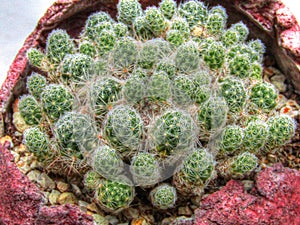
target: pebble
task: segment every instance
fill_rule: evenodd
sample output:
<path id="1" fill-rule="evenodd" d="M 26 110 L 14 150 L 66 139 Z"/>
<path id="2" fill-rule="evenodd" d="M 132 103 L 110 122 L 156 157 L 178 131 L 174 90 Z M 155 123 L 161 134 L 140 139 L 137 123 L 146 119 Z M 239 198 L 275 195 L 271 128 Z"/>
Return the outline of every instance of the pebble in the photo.
<path id="1" fill-rule="evenodd" d="M 81 196 L 82 194 L 82 193 L 79 187 L 75 184 L 71 183 L 72 190 L 75 195 L 77 196 Z"/>
<path id="2" fill-rule="evenodd" d="M 57 189 L 61 192 L 67 192 L 69 189 L 69 184 L 66 183 L 61 181 L 58 181 L 57 184 Z"/>
<path id="3" fill-rule="evenodd" d="M 48 198 L 51 205 L 53 205 L 57 204 L 58 200 L 57 202 L 59 196 L 60 196 L 61 193 L 60 192 L 56 190 L 52 190 Z"/>
<path id="4" fill-rule="evenodd" d="M 132 220 L 131 225 L 150 225 L 150 223 L 148 223 L 148 222 L 145 218 L 141 217 L 137 219 L 134 219 Z"/>
<path id="5" fill-rule="evenodd" d="M 242 180 L 243 186 L 244 184 L 244 189 L 248 191 L 249 191 L 253 188 L 254 184 L 254 181 L 250 180 Z"/>
<path id="6" fill-rule="evenodd" d="M 62 205 L 65 204 L 75 204 L 77 203 L 77 199 L 73 193 L 69 192 L 63 192 L 65 193 L 61 193 L 58 198 L 57 201 L 58 203 Z"/>
<path id="7" fill-rule="evenodd" d="M 14 151 L 10 151 L 14 158 L 14 162 L 17 163 L 18 163 L 20 159 L 20 155 L 16 152 Z"/>
<path id="8" fill-rule="evenodd" d="M 193 215 L 193 213 L 191 209 L 190 210 L 189 206 L 182 206 L 184 207 L 179 207 L 178 210 L 178 215 L 183 216 L 189 216 Z"/>
<path id="9" fill-rule="evenodd" d="M 165 218 L 161 221 L 161 225 L 168 225 L 172 223 L 175 219 L 174 217 L 167 217 L 169 218 Z"/>
<path id="10" fill-rule="evenodd" d="M 13 123 L 18 131 L 22 133 L 28 128 L 30 127 L 30 126 L 26 124 L 26 123 L 22 117 L 20 113 L 21 112 L 16 112 L 14 113 L 13 114 Z"/>
<path id="11" fill-rule="evenodd" d="M 125 209 L 122 213 L 128 220 L 137 219 L 139 216 L 139 210 L 134 208 L 127 208 L 129 209 Z"/>
<path id="12" fill-rule="evenodd" d="M 108 215 L 104 217 L 106 218 L 105 219 L 110 222 L 108 223 L 112 225 L 117 225 L 119 222 L 116 216 Z"/>
<path id="13" fill-rule="evenodd" d="M 48 192 L 42 192 L 44 195 L 44 204 L 48 204 L 49 200 L 50 193 Z"/>
<path id="14" fill-rule="evenodd" d="M 30 181 L 36 181 L 36 183 L 39 178 L 41 174 L 42 173 L 38 170 L 32 170 L 27 174 L 27 178 L 28 177 Z"/>
<path id="15" fill-rule="evenodd" d="M 96 225 L 109 225 L 109 221 L 104 217 L 98 214 L 92 214 L 95 224 Z"/>
<path id="16" fill-rule="evenodd" d="M 199 207 L 200 205 L 200 203 L 202 196 L 196 196 L 192 198 L 191 197 L 191 202 L 195 205 Z"/>
<path id="17" fill-rule="evenodd" d="M 87 205 L 87 209 L 93 212 L 98 212 L 98 209 L 96 204 L 95 203 L 91 203 Z"/>
<path id="18" fill-rule="evenodd" d="M 27 174 L 31 169 L 29 165 L 21 158 L 19 162 L 16 164 L 20 171 L 24 173 L 25 174 Z"/>
<path id="19" fill-rule="evenodd" d="M 80 210 L 86 213 L 87 211 L 87 205 L 90 204 L 84 201 L 80 200 L 78 201 L 78 205 L 80 209 Z"/>
<path id="20" fill-rule="evenodd" d="M 24 154 L 29 152 L 27 148 L 24 144 L 20 144 L 20 145 L 15 147 L 14 150 L 16 152 L 21 155 L 25 155 Z"/>
<path id="21" fill-rule="evenodd" d="M 50 190 L 54 189 L 56 185 L 55 186 L 55 182 L 45 173 L 42 173 L 37 181 L 39 185 L 40 185 L 42 189 L 47 190 L 45 189 L 50 189 Z"/>
<path id="22" fill-rule="evenodd" d="M 0 138 L 0 143 L 2 146 L 5 142 L 9 142 L 10 143 L 10 147 L 14 147 L 13 146 L 12 138 L 10 136 L 6 135 L 6 136 Z"/>

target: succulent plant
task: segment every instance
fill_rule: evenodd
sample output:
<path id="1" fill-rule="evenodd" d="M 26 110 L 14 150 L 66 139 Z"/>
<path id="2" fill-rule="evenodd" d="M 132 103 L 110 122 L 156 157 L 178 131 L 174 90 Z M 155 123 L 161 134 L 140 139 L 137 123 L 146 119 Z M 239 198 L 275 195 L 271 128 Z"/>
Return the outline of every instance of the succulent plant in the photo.
<path id="1" fill-rule="evenodd" d="M 136 104 L 142 101 L 146 96 L 146 81 L 147 81 L 145 77 L 140 77 L 137 75 L 133 75 L 127 79 L 125 84 L 123 88 L 123 93 L 124 97 L 128 103 L 132 104 Z"/>
<path id="2" fill-rule="evenodd" d="M 172 19 L 172 18 L 175 13 L 177 9 L 177 5 L 175 1 L 173 0 L 162 0 L 159 4 L 159 8 L 165 18 L 170 19 L 168 20 Z"/>
<path id="3" fill-rule="evenodd" d="M 220 154 L 227 155 L 232 154 L 235 152 L 239 151 L 241 147 L 243 142 L 244 132 L 242 128 L 236 125 L 229 125 L 225 127 L 221 134 L 220 140 L 219 143 Z"/>
<path id="4" fill-rule="evenodd" d="M 205 26 L 207 33 L 214 36 L 218 36 L 222 34 L 224 31 L 226 27 L 226 19 L 228 18 L 223 16 L 225 15 L 217 12 L 215 12 L 214 11 L 209 13 Z"/>
<path id="5" fill-rule="evenodd" d="M 162 71 L 160 71 L 155 73 L 154 73 L 149 80 L 148 85 L 148 98 L 152 101 L 167 101 L 171 96 L 171 81 L 166 73 Z"/>
<path id="6" fill-rule="evenodd" d="M 55 64 L 59 64 L 64 58 L 67 54 L 71 54 L 74 53 L 75 49 L 75 45 L 74 45 L 73 41 L 67 33 L 67 32 L 63 30 L 58 29 L 51 32 L 48 37 L 46 47 L 46 55 L 49 61 Z"/>
<path id="7" fill-rule="evenodd" d="M 225 61 L 225 48 L 222 43 L 223 42 L 213 42 L 215 43 L 211 43 L 208 47 L 207 45 L 207 50 L 203 51 L 203 56 L 202 54 L 203 59 L 207 65 L 210 69 L 218 69 L 222 67 Z"/>
<path id="8" fill-rule="evenodd" d="M 29 92 L 35 99 L 39 100 L 40 98 L 41 93 L 46 86 L 47 85 L 47 81 L 45 77 L 37 73 L 35 73 L 33 72 L 27 79 L 27 88 Z"/>
<path id="9" fill-rule="evenodd" d="M 227 13 L 225 8 L 219 5 L 217 6 L 215 6 L 210 9 L 209 12 L 210 16 L 212 14 L 219 14 L 225 19 L 229 18 L 228 17 Z"/>
<path id="10" fill-rule="evenodd" d="M 158 161 L 153 154 L 152 154 L 145 152 L 139 152 L 138 154 L 133 157 L 131 162 L 130 169 L 135 185 L 143 187 L 149 187 L 154 185 L 159 181 L 160 177 L 160 169 Z"/>
<path id="11" fill-rule="evenodd" d="M 176 71 L 176 67 L 174 62 L 170 60 L 165 60 L 161 61 L 156 65 L 155 72 L 159 72 L 161 71 L 166 73 L 169 79 L 173 79 L 175 75 Z"/>
<path id="12" fill-rule="evenodd" d="M 179 10 L 180 15 L 186 19 L 188 23 L 191 28 L 195 26 L 199 23 L 203 24 L 206 22 L 208 13 L 207 7 L 201 2 L 194 0 L 190 0 L 192 1 L 188 1 L 180 5 Z"/>
<path id="13" fill-rule="evenodd" d="M 212 154 L 209 153 L 207 149 L 201 148 L 197 148 L 190 152 L 188 156 L 183 160 L 182 164 L 179 169 L 174 176 L 173 181 L 177 189 L 181 194 L 186 195 L 201 195 L 207 182 L 211 179 L 213 175 L 215 162 L 214 161 Z"/>
<path id="14" fill-rule="evenodd" d="M 239 39 L 241 42 L 246 40 L 248 36 L 249 32 L 248 28 L 243 22 L 239 22 L 237 23 L 232 25 L 230 29 L 236 30 L 239 34 Z"/>
<path id="15" fill-rule="evenodd" d="M 133 28 L 135 33 L 138 38 L 138 39 L 143 40 L 147 40 L 151 39 L 154 35 L 150 30 L 148 26 L 147 25 L 145 15 L 141 16 L 138 16 L 133 22 Z"/>
<path id="16" fill-rule="evenodd" d="M 119 152 L 127 154 L 129 150 L 129 152 L 139 149 L 143 133 L 143 122 L 140 116 L 134 109 L 127 106 L 118 106 L 109 112 L 106 119 L 104 127 L 104 134 L 109 143 L 116 148 Z"/>
<path id="17" fill-rule="evenodd" d="M 87 190 L 91 192 L 96 190 L 97 189 L 99 184 L 100 184 L 101 177 L 98 173 L 93 170 L 89 170 L 84 176 L 83 181 L 84 186 Z"/>
<path id="18" fill-rule="evenodd" d="M 96 40 L 96 45 L 98 52 L 100 56 L 107 54 L 113 49 L 116 43 L 116 36 L 114 31 L 113 30 L 109 30 L 105 29 L 100 33 L 99 37 Z"/>
<path id="19" fill-rule="evenodd" d="M 178 30 L 169 30 L 168 32 L 167 30 L 166 39 L 169 43 L 170 41 L 171 46 L 175 47 L 179 47 L 181 45 L 185 42 L 185 38 L 183 34 Z"/>
<path id="20" fill-rule="evenodd" d="M 26 123 L 26 124 L 31 125 L 37 125 L 41 122 L 42 116 L 42 111 L 41 107 L 37 101 L 33 96 L 29 95 L 25 95 L 21 97 L 18 104 L 18 108 L 22 117 Z"/>
<path id="21" fill-rule="evenodd" d="M 192 40 L 181 45 L 177 50 L 175 57 L 175 63 L 178 70 L 183 73 L 190 73 L 195 71 L 199 68 L 200 58 L 198 52 L 198 47 L 197 43 L 193 42 Z"/>
<path id="22" fill-rule="evenodd" d="M 269 135 L 269 129 L 268 125 L 264 122 L 257 120 L 258 121 L 253 121 L 248 123 L 244 130 L 243 147 L 246 151 L 253 153 L 259 153 L 263 146 L 264 146 Z"/>
<path id="23" fill-rule="evenodd" d="M 117 14 L 118 21 L 123 23 L 127 25 L 131 25 L 135 19 L 136 18 L 142 14 L 142 10 L 141 5 L 138 1 L 139 0 L 120 0 L 117 6 L 118 12 L 118 16 Z"/>
<path id="24" fill-rule="evenodd" d="M 178 75 L 174 80 L 172 90 L 172 100 L 178 105 L 182 106 L 186 106 L 192 103 L 194 98 L 194 91 L 195 89 L 194 84 L 192 79 L 185 75 Z"/>
<path id="25" fill-rule="evenodd" d="M 42 69 L 43 67 L 43 61 L 45 60 L 46 56 L 39 50 L 35 48 L 30 48 L 32 49 L 29 49 L 27 53 L 27 57 L 31 65 L 32 65 L 38 68 Z"/>
<path id="26" fill-rule="evenodd" d="M 150 197 L 152 205 L 160 209 L 166 209 L 173 208 L 175 205 L 177 198 L 176 189 L 173 187 L 167 184 L 162 184 L 158 186 L 150 192 Z"/>
<path id="27" fill-rule="evenodd" d="M 282 146 L 291 140 L 292 137 L 294 136 L 296 127 L 295 122 L 290 116 L 286 115 L 276 115 L 278 116 L 271 117 L 267 122 L 267 124 L 269 128 L 269 134 L 267 138 L 266 147 L 268 152 L 269 151 L 275 149 Z"/>
<path id="28" fill-rule="evenodd" d="M 154 7 L 148 7 L 145 12 L 145 17 L 146 23 L 149 29 L 154 35 L 159 36 L 163 34 L 167 29 L 168 26 L 166 18 L 164 17 L 162 13 L 158 8 Z"/>
<path id="29" fill-rule="evenodd" d="M 41 95 L 41 101 L 43 109 L 51 120 L 56 120 L 62 115 L 66 112 L 71 110 L 73 106 L 74 100 L 74 98 L 72 94 L 67 88 L 62 85 L 58 84 L 49 84 L 51 85 L 47 85 Z"/>
<path id="30" fill-rule="evenodd" d="M 151 134 L 154 147 L 156 152 L 163 156 L 175 155 L 179 156 L 182 152 L 183 153 L 191 147 L 192 147 L 197 136 L 197 130 L 193 120 L 189 115 L 184 113 L 180 111 L 171 111 L 167 112 L 158 118 L 153 126 Z"/>
<path id="31" fill-rule="evenodd" d="M 262 64 L 258 62 L 253 62 L 251 65 L 251 69 L 249 70 L 251 70 L 250 74 L 250 78 L 257 80 L 262 80 L 263 68 Z"/>
<path id="32" fill-rule="evenodd" d="M 239 33 L 235 30 L 231 29 L 227 29 L 223 34 L 221 37 L 221 40 L 224 46 L 228 47 L 232 46 L 236 44 L 240 41 L 239 38 Z"/>
<path id="33" fill-rule="evenodd" d="M 249 58 L 246 54 L 242 54 L 244 55 L 236 55 L 229 63 L 229 67 L 228 65 L 230 75 L 237 76 L 237 77 L 244 78 L 249 77 L 251 66 L 251 64 Z"/>
<path id="34" fill-rule="evenodd" d="M 124 169 L 124 165 L 122 160 L 115 149 L 111 148 L 108 146 L 100 146 L 93 152 L 92 159 L 92 167 L 94 171 L 95 171 L 103 177 L 107 179 L 113 179 L 120 174 Z"/>
<path id="35" fill-rule="evenodd" d="M 276 90 L 274 86 L 273 85 L 268 83 L 258 82 L 251 88 L 250 95 L 250 100 L 253 105 L 254 108 L 257 108 L 261 110 L 269 112 L 270 111 L 275 108 L 278 95 Z"/>
<path id="36" fill-rule="evenodd" d="M 253 50 L 259 54 L 264 54 L 265 52 L 265 46 L 261 40 L 259 39 L 254 39 L 256 40 L 251 40 L 248 44 L 249 47 L 253 49 Z"/>
<path id="37" fill-rule="evenodd" d="M 79 47 L 79 51 L 80 53 L 88 56 L 92 58 L 94 58 L 95 57 L 97 53 L 96 48 L 91 42 L 87 41 L 84 41 L 80 43 Z"/>
<path id="38" fill-rule="evenodd" d="M 116 212 L 128 207 L 133 200 L 135 195 L 134 191 L 134 187 L 125 180 L 127 179 L 121 178 L 117 180 L 108 180 L 102 179 L 99 184 L 95 197 L 96 199 L 103 208 L 107 211 L 109 211 Z"/>
<path id="39" fill-rule="evenodd" d="M 26 129 L 24 133 L 23 134 L 23 141 L 24 145 L 28 148 L 29 152 L 33 153 L 37 158 L 40 161 L 44 161 L 48 159 L 50 159 L 53 154 L 51 151 L 50 144 L 50 140 L 47 134 L 42 131 L 39 127 L 32 127 L 27 129 Z"/>
<path id="40" fill-rule="evenodd" d="M 248 175 L 256 169 L 257 169 L 258 163 L 258 159 L 255 155 L 248 152 L 243 152 L 245 153 L 240 154 L 233 158 L 230 164 L 230 170 L 232 174 L 233 177 L 244 177 Z"/>
<path id="41" fill-rule="evenodd" d="M 128 27 L 124 24 L 120 22 L 116 23 L 114 23 L 113 26 L 113 30 L 117 38 L 118 38 L 122 37 L 127 36 L 128 32 Z"/>

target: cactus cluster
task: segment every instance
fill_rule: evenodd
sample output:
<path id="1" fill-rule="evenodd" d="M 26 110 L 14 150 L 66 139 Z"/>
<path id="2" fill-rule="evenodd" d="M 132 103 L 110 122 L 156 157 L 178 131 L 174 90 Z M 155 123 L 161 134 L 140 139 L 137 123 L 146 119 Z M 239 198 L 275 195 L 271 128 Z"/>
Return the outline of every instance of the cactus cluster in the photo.
<path id="1" fill-rule="evenodd" d="M 86 190 L 104 210 L 115 213 L 129 206 L 135 197 L 135 190 L 149 191 L 148 200 L 158 209 L 164 210 L 176 206 L 177 195 L 184 196 L 201 195 L 210 182 L 218 177 L 243 179 L 259 169 L 259 158 L 281 147 L 292 139 L 295 132 L 295 120 L 287 115 L 280 115 L 278 104 L 278 92 L 272 84 L 262 81 L 262 61 L 265 48 L 260 40 L 248 40 L 249 29 L 242 21 L 227 27 L 227 11 L 221 6 L 210 7 L 196 0 L 191 0 L 178 5 L 174 0 L 163 0 L 158 7 L 149 7 L 143 10 L 138 0 L 120 0 L 117 7 L 117 22 L 104 12 L 93 13 L 88 19 L 78 39 L 74 40 L 64 30 L 55 30 L 49 34 L 45 51 L 37 49 L 29 49 L 27 56 L 31 65 L 47 73 L 47 77 L 34 72 L 27 80 L 28 95 L 21 96 L 18 107 L 21 115 L 30 128 L 23 133 L 24 144 L 43 162 L 48 156 L 70 160 L 62 166 L 71 169 L 71 160 L 79 165 L 88 165 L 89 171 L 82 175 Z M 160 183 L 171 177 L 166 183 Z"/>

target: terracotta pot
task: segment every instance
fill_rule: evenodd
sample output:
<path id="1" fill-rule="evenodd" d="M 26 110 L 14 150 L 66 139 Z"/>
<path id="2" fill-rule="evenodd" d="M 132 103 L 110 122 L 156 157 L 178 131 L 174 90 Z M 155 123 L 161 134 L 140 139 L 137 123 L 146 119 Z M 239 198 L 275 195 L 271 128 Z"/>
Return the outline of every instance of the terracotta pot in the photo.
<path id="1" fill-rule="evenodd" d="M 288 78 L 289 88 L 286 94 L 290 97 L 296 98 L 296 94 L 300 92 L 300 28 L 295 18 L 284 5 L 280 0 L 226 0 L 220 1 L 216 0 L 206 1 L 210 6 L 221 4 L 226 8 L 229 15 L 229 23 L 233 23 L 241 20 L 245 21 L 251 31 L 251 37 L 261 38 L 266 45 L 268 50 L 265 65 L 276 65 Z M 12 125 L 12 105 L 13 101 L 26 91 L 25 85 L 26 77 L 31 73 L 33 69 L 28 63 L 26 56 L 26 51 L 32 47 L 45 48 L 46 39 L 49 33 L 54 29 L 58 28 L 65 29 L 72 37 L 77 37 L 80 33 L 88 16 L 93 12 L 101 10 L 109 12 L 114 17 L 116 13 L 117 0 L 57 0 L 47 11 L 45 15 L 41 18 L 35 30 L 29 35 L 9 69 L 7 77 L 0 90 L 0 105 L 1 109 L 0 120 L 0 135 L 13 134 L 15 129 Z M 12 161 L 12 157 L 9 151 L 9 144 L 5 143 L 4 145 L 0 145 L 0 224 L 92 224 L 91 217 L 80 212 L 78 208 L 74 206 L 69 206 L 49 207 L 43 206 L 43 198 L 41 193 L 36 186 L 29 181 L 16 167 Z M 141 0 L 143 7 L 158 4 L 157 0 Z M 14 141 L 18 142 L 17 137 Z"/>

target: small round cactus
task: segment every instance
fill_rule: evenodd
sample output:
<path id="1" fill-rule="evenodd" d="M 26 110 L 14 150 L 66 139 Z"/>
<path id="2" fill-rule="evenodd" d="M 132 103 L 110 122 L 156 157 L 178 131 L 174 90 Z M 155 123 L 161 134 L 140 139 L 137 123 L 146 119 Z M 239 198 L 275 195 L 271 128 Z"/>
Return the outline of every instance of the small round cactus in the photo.
<path id="1" fill-rule="evenodd" d="M 184 35 L 178 30 L 169 30 L 166 35 L 166 39 L 171 45 L 172 46 L 176 48 L 177 47 L 178 47 L 184 43 L 185 41 Z"/>
<path id="2" fill-rule="evenodd" d="M 39 127 L 33 127 L 26 129 L 24 133 L 23 134 L 23 141 L 24 145 L 28 148 L 28 150 L 36 156 L 39 161 L 44 161 L 51 158 L 52 155 L 50 147 L 50 141 L 48 135 L 41 131 Z"/>
<path id="3" fill-rule="evenodd" d="M 222 43 L 223 42 L 213 42 L 215 43 L 211 43 L 208 47 L 206 51 L 205 49 L 202 56 L 205 62 L 211 70 L 212 69 L 218 69 L 222 67 L 225 61 L 225 48 Z"/>
<path id="4" fill-rule="evenodd" d="M 99 55 L 102 56 L 109 53 L 114 47 L 116 43 L 116 36 L 113 30 L 104 30 L 102 31 L 99 36 L 95 41 L 96 41 L 96 45 Z"/>
<path id="5" fill-rule="evenodd" d="M 40 99 L 41 92 L 43 91 L 47 84 L 47 81 L 45 77 L 37 73 L 32 73 L 27 79 L 27 88 L 29 92 L 32 96 L 38 100 Z"/>
<path id="6" fill-rule="evenodd" d="M 230 167 L 228 168 L 231 174 L 234 178 L 244 177 L 248 175 L 256 169 L 257 169 L 258 163 L 258 159 L 255 155 L 248 152 L 244 152 L 244 153 L 238 155 L 232 159 L 231 160 Z"/>
<path id="7" fill-rule="evenodd" d="M 229 73 L 234 76 L 241 77 L 239 78 L 244 78 L 249 77 L 251 67 L 251 63 L 248 56 L 245 54 L 241 55 L 238 55 L 233 58 L 229 63 L 228 69 L 229 67 Z"/>
<path id="8" fill-rule="evenodd" d="M 272 117 L 271 117 L 267 122 L 269 129 L 269 133 L 266 144 L 266 147 L 268 151 L 272 151 L 272 150 L 282 146 L 291 140 L 295 133 L 296 125 L 295 127 L 295 122 L 290 116 L 286 115 L 280 115 Z"/>
<path id="9" fill-rule="evenodd" d="M 158 118 L 153 126 L 151 134 L 155 150 L 161 155 L 164 156 L 174 155 L 179 156 L 191 147 L 196 139 L 197 135 L 197 130 L 193 120 L 189 115 L 184 113 L 180 111 L 171 111 L 164 114 Z"/>
<path id="10" fill-rule="evenodd" d="M 171 96 L 171 81 L 168 77 L 166 73 L 162 71 L 158 72 L 157 72 L 152 75 L 148 83 L 148 91 L 147 95 L 150 100 L 153 101 L 164 101 L 168 100 Z"/>
<path id="11" fill-rule="evenodd" d="M 123 88 L 123 95 L 127 102 L 131 104 L 136 104 L 142 101 L 146 96 L 146 80 L 144 77 L 140 77 L 136 75 L 133 75 L 127 79 L 125 84 Z"/>
<path id="12" fill-rule="evenodd" d="M 199 67 L 200 59 L 198 51 L 198 47 L 197 43 L 193 42 L 192 40 L 181 45 L 177 50 L 175 57 L 175 62 L 176 66 L 180 72 L 185 73 L 190 73 L 198 69 Z"/>
<path id="13" fill-rule="evenodd" d="M 67 54 L 73 54 L 75 50 L 75 46 L 72 39 L 70 37 L 66 32 L 66 31 L 58 29 L 51 32 L 48 37 L 46 47 L 46 54 L 49 61 L 55 64 L 59 64 L 64 58 Z"/>
<path id="14" fill-rule="evenodd" d="M 235 45 L 239 42 L 239 34 L 236 30 L 230 29 L 229 29 L 225 31 L 221 37 L 221 40 L 224 45 L 224 46 L 229 47 Z"/>
<path id="15" fill-rule="evenodd" d="M 172 19 L 170 27 L 170 30 L 176 30 L 180 32 L 183 36 L 185 40 L 188 40 L 190 36 L 190 30 L 189 26 L 187 22 L 184 18 L 180 17 L 174 17 L 176 18 Z"/>
<path id="16" fill-rule="evenodd" d="M 177 195 L 176 190 L 175 188 L 167 184 L 162 184 L 158 186 L 150 192 L 150 197 L 152 205 L 160 209 L 166 209 L 173 208 L 175 205 L 177 199 Z"/>
<path id="17" fill-rule="evenodd" d="M 131 154 L 131 152 L 140 148 L 143 132 L 143 122 L 139 114 L 133 109 L 127 106 L 118 106 L 109 112 L 106 119 L 104 127 L 104 135 L 111 145 L 115 147 L 119 152 L 127 154 L 127 153 Z"/>
<path id="18" fill-rule="evenodd" d="M 233 153 L 239 150 L 242 144 L 244 133 L 242 128 L 236 125 L 227 125 L 222 132 L 219 143 L 219 148 L 221 152 L 220 153 L 224 155 L 232 154 Z"/>
<path id="19" fill-rule="evenodd" d="M 263 68 L 262 64 L 258 62 L 253 62 L 251 65 L 251 69 L 249 70 L 251 70 L 250 74 L 250 78 L 257 80 L 262 80 Z"/>
<path id="20" fill-rule="evenodd" d="M 71 110 L 73 106 L 74 100 L 74 98 L 72 94 L 67 88 L 62 85 L 56 84 L 51 84 L 47 86 L 46 86 L 44 90 L 41 95 L 41 100 L 43 109 L 51 120 L 56 120 L 62 115 L 66 112 Z"/>
<path id="21" fill-rule="evenodd" d="M 128 32 L 128 28 L 124 23 L 118 22 L 119 23 L 114 23 L 113 26 L 113 30 L 117 38 L 123 37 L 127 36 Z"/>
<path id="22" fill-rule="evenodd" d="M 259 39 L 255 39 L 257 40 L 251 40 L 248 44 L 248 46 L 258 53 L 259 54 L 264 54 L 265 52 L 265 46 L 261 40 Z"/>
<path id="23" fill-rule="evenodd" d="M 37 101 L 33 96 L 29 95 L 26 95 L 21 97 L 18 104 L 18 108 L 22 117 L 26 123 L 26 124 L 31 125 L 37 125 L 41 122 L 42 116 L 42 112 L 41 107 Z"/>
<path id="24" fill-rule="evenodd" d="M 107 179 L 112 179 L 119 175 L 124 169 L 123 161 L 122 160 L 118 155 L 116 150 L 107 146 L 100 146 L 93 152 L 92 159 L 92 167 L 94 171 L 95 171 Z"/>
<path id="25" fill-rule="evenodd" d="M 158 161 L 153 154 L 152 154 L 145 152 L 139 152 L 138 154 L 134 156 L 131 162 L 130 169 L 135 185 L 143 187 L 147 187 L 151 186 L 155 184 L 159 181 L 160 177 L 160 170 Z"/>
<path id="26" fill-rule="evenodd" d="M 227 17 L 223 17 L 225 16 L 219 13 L 212 13 L 210 12 L 206 23 L 205 26 L 207 33 L 211 35 L 217 36 L 221 35 L 224 31 L 226 27 L 226 21 Z"/>
<path id="27" fill-rule="evenodd" d="M 259 153 L 260 150 L 264 145 L 269 135 L 269 129 L 268 125 L 264 122 L 258 120 L 250 122 L 244 129 L 243 148 L 247 151 L 253 153 Z"/>
<path id="28" fill-rule="evenodd" d="M 184 195 L 201 195 L 205 186 L 206 182 L 212 177 L 214 169 L 214 165 L 215 163 L 212 155 L 205 148 L 199 148 L 192 151 L 184 160 L 180 168 L 174 176 L 173 180 L 177 190 Z"/>
<path id="29" fill-rule="evenodd" d="M 145 17 L 146 23 L 150 31 L 157 36 L 162 35 L 167 29 L 168 25 L 167 21 L 160 10 L 158 8 L 154 7 L 148 7 L 145 12 Z"/>
<path id="30" fill-rule="evenodd" d="M 88 56 L 93 58 L 95 57 L 97 53 L 96 48 L 91 42 L 87 41 L 84 41 L 80 43 L 79 47 L 79 51 L 80 53 Z"/>
<path id="31" fill-rule="evenodd" d="M 254 106 L 255 107 L 261 110 L 268 112 L 275 108 L 276 104 L 276 101 L 278 96 L 277 92 L 275 88 L 272 84 L 260 82 L 258 83 L 256 83 L 251 89 L 250 96 L 250 100 L 251 102 Z"/>
<path id="32" fill-rule="evenodd" d="M 137 1 L 139 0 L 120 0 L 117 6 L 118 12 L 118 16 L 117 14 L 118 21 L 123 23 L 127 25 L 131 25 L 135 19 L 136 18 L 142 14 L 142 9 L 141 4 Z"/>
<path id="33" fill-rule="evenodd" d="M 192 79 L 185 75 L 178 75 L 174 80 L 172 90 L 172 99 L 177 105 L 184 106 L 191 104 L 194 98 L 194 93 L 195 87 Z"/>
<path id="34" fill-rule="evenodd" d="M 89 170 L 84 176 L 83 181 L 84 187 L 90 192 L 94 191 L 98 188 L 100 181 L 101 177 L 98 173 L 93 170 Z"/>
<path id="35" fill-rule="evenodd" d="M 121 92 L 122 88 L 121 83 L 117 80 L 113 78 L 108 78 L 104 79 L 98 80 L 91 86 L 90 99 L 92 108 L 97 117 L 103 117 L 103 116 L 121 96 Z"/>
<path id="36" fill-rule="evenodd" d="M 230 29 L 236 30 L 239 34 L 239 39 L 241 42 L 246 40 L 248 36 L 249 32 L 248 28 L 243 22 L 239 22 L 237 23 L 232 25 Z"/>
<path id="37" fill-rule="evenodd" d="M 102 179 L 99 184 L 96 194 L 96 199 L 102 207 L 105 210 L 109 212 L 114 212 L 115 213 L 124 209 L 128 207 L 133 200 L 135 195 L 134 191 L 134 187 L 130 184 L 124 179 L 121 178 L 117 180 L 106 180 Z"/>
<path id="38" fill-rule="evenodd" d="M 179 11 L 180 15 L 186 19 L 188 23 L 191 28 L 195 26 L 200 23 L 203 24 L 205 23 L 207 19 L 208 13 L 207 7 L 201 2 L 195 1 L 196 0 L 192 0 L 184 3 L 180 6 Z"/>
<path id="39" fill-rule="evenodd" d="M 144 15 L 136 18 L 133 23 L 133 28 L 135 33 L 138 38 L 138 39 L 143 40 L 147 40 L 154 36 L 147 25 L 145 15 Z"/>
<path id="40" fill-rule="evenodd" d="M 31 65 L 36 67 L 38 68 L 42 68 L 43 66 L 43 61 L 45 60 L 46 56 L 39 50 L 35 48 L 30 48 L 32 49 L 29 49 L 27 53 L 27 57 Z"/>
<path id="41" fill-rule="evenodd" d="M 212 14 L 219 14 L 225 19 L 229 18 L 228 17 L 227 12 L 226 14 L 226 9 L 223 7 L 219 5 L 217 6 L 215 6 L 210 9 L 209 12 L 210 16 Z"/>
<path id="42" fill-rule="evenodd" d="M 155 72 L 165 72 L 167 75 L 169 79 L 170 79 L 174 78 L 176 71 L 176 67 L 173 61 L 169 60 L 165 60 L 160 62 L 159 62 L 156 67 Z"/>
<path id="43" fill-rule="evenodd" d="M 233 113 L 239 113 L 244 107 L 246 102 L 246 98 L 247 96 L 246 91 L 242 82 L 238 80 L 230 78 L 226 78 L 221 84 L 221 92 L 227 103 L 230 112 Z"/>
<path id="44" fill-rule="evenodd" d="M 172 19 L 172 18 L 175 13 L 177 9 L 177 5 L 175 1 L 173 0 L 162 0 L 159 4 L 160 7 L 159 8 L 162 13 L 163 14 L 165 18 L 170 19 L 168 20 Z"/>

